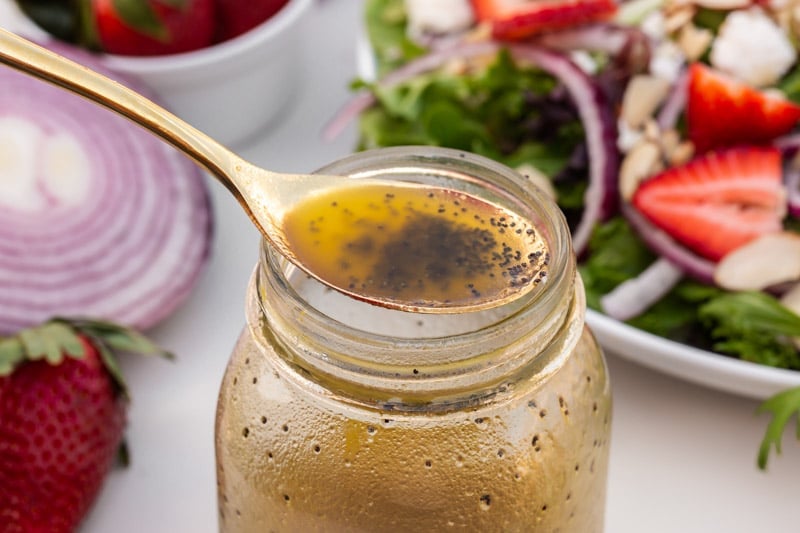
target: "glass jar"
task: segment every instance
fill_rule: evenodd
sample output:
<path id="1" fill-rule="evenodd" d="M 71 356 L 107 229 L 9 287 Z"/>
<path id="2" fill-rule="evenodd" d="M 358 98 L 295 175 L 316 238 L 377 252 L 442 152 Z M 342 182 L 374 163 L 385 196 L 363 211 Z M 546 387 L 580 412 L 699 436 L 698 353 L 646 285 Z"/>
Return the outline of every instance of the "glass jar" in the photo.
<path id="1" fill-rule="evenodd" d="M 216 447 L 220 529 L 227 532 L 400 531 L 505 531 L 590 532 L 603 530 L 611 401 L 604 357 L 584 322 L 585 303 L 566 224 L 556 205 L 519 174 L 490 160 L 452 150 L 415 147 L 383 149 L 359 153 L 326 167 L 319 172 L 422 182 L 461 190 L 501 204 L 531 220 L 548 246 L 548 269 L 534 290 L 513 302 L 488 311 L 459 314 L 420 314 L 392 311 L 349 299 L 306 278 L 266 244 L 249 288 L 246 307 L 247 323 L 232 355 L 220 391 L 216 423 Z"/>

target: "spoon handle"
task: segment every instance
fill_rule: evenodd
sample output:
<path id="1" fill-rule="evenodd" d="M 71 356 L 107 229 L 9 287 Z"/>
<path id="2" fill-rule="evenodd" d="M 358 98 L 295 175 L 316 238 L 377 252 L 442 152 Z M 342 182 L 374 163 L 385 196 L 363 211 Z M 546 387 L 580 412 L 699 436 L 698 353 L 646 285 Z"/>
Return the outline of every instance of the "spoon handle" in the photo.
<path id="1" fill-rule="evenodd" d="M 82 96 L 124 116 L 154 133 L 192 158 L 216 177 L 241 200 L 241 195 L 236 184 L 232 182 L 232 176 L 236 176 L 235 168 L 250 165 L 213 139 L 143 96 L 111 79 L 4 29 L 0 29 L 0 62 L 8 66 Z"/>

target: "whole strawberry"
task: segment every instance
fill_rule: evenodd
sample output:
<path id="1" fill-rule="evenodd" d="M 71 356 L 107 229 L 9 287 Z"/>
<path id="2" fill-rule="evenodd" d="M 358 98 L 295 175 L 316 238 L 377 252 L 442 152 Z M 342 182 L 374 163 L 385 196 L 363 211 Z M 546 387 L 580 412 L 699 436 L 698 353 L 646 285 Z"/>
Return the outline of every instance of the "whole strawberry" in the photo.
<path id="1" fill-rule="evenodd" d="M 286 4 L 288 0 L 217 0 L 219 23 L 217 40 L 222 41 L 235 37 L 246 32 L 270 18 L 275 14 Z"/>
<path id="2" fill-rule="evenodd" d="M 92 321 L 71 321 L 56 319 L 38 327 L 23 331 L 15 337 L 0 339 L 0 524 L 4 533 L 69 532 L 77 528 L 97 496 L 106 476 L 115 463 L 121 449 L 128 402 L 126 390 L 112 352 L 129 351 L 167 355 L 139 334 L 108 323 Z"/>
<path id="3" fill-rule="evenodd" d="M 215 0 L 91 0 L 91 11 L 97 43 L 103 51 L 114 54 L 142 56 L 172 54 L 195 50 L 211 45 L 215 32 Z"/>

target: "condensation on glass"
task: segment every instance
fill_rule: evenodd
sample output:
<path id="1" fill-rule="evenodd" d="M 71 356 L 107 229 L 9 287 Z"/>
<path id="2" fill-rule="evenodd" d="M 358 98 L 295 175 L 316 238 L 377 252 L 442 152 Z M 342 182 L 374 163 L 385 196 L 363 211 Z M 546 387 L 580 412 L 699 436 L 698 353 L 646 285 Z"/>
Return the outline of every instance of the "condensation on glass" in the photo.
<path id="1" fill-rule="evenodd" d="M 424 148 L 401 148 L 359 153 L 319 171 L 417 181 L 458 189 L 504 205 L 534 222 L 550 253 L 547 271 L 533 291 L 511 304 L 488 311 L 447 315 L 400 313 L 356 302 L 310 281 L 265 245 L 246 298 L 247 324 L 233 352 L 220 391 L 216 424 L 216 447 L 220 530 L 227 532 L 340 532 L 447 531 L 596 532 L 603 531 L 611 405 L 610 391 L 604 357 L 584 322 L 585 303 L 565 223 L 556 206 L 517 173 L 484 159 L 454 151 Z"/>

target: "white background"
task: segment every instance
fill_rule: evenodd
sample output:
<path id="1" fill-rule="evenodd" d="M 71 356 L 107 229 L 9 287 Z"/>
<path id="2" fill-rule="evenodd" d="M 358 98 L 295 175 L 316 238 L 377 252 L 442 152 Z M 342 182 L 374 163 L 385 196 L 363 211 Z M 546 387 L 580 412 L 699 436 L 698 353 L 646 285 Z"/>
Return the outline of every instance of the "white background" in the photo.
<path id="1" fill-rule="evenodd" d="M 800 444 L 793 439 L 793 427 L 784 440 L 784 455 L 772 458 L 768 473 L 756 470 L 755 455 L 768 417 L 755 415 L 757 402 L 687 384 L 608 355 L 615 397 L 606 527 L 607 533 L 671 532 L 800 532 Z M 178 355 L 178 361 L 136 360 L 125 363 L 133 398 L 128 437 L 132 458 L 131 467 L 113 472 L 82 531 L 93 533 L 200 533 L 217 531 L 213 428 L 217 390 L 231 349 L 242 325 L 245 288 L 257 255 L 258 235 L 231 195 L 215 181 L 211 183 L 217 226 L 212 261 L 194 295 L 174 317 L 150 333 L 157 341 Z M 352 129 L 333 143 L 324 143 L 318 134 L 322 126 L 349 97 L 348 84 L 355 76 L 355 47 L 362 2 L 350 0 L 324 0 L 317 3 L 302 29 L 306 60 L 296 68 L 302 69 L 305 83 L 279 123 L 250 143 L 233 147 L 251 161 L 278 171 L 310 171 L 352 151 L 355 137 Z M 218 103 L 221 114 L 225 112 L 225 102 Z"/>

